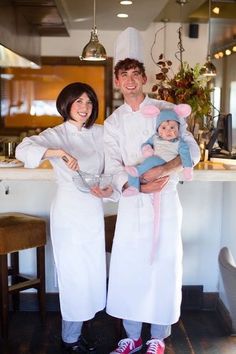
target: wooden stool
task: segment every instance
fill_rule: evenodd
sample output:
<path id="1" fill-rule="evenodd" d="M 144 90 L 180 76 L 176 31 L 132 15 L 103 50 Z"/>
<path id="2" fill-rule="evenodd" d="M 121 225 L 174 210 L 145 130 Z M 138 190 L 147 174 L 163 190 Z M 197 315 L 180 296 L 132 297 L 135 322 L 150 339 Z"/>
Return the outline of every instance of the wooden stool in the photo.
<path id="1" fill-rule="evenodd" d="M 12 295 L 13 310 L 19 309 L 19 292 L 31 288 L 37 289 L 40 313 L 43 320 L 45 316 L 45 251 L 44 247 L 46 243 L 46 222 L 41 218 L 19 213 L 0 213 L 0 293 L 1 333 L 3 338 L 8 338 L 8 322 L 9 300 L 9 294 Z M 26 277 L 19 273 L 19 251 L 36 247 L 37 257 L 37 278 L 32 278 Z M 8 282 L 8 276 L 11 276 L 11 286 Z M 10 258 L 11 262 L 10 266 L 8 266 L 8 258 Z"/>

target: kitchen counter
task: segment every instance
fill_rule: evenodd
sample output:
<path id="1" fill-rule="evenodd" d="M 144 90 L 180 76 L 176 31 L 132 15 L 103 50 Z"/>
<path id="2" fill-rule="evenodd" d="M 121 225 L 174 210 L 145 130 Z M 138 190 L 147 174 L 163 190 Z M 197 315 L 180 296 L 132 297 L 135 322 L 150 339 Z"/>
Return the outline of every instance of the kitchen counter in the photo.
<path id="1" fill-rule="evenodd" d="M 205 292 L 217 292 L 219 284 L 218 255 L 221 245 L 235 245 L 235 209 L 236 187 L 236 166 L 226 165 L 221 163 L 201 162 L 194 168 L 193 181 L 178 185 L 178 191 L 183 210 L 182 236 L 184 247 L 184 262 L 183 284 L 188 285 L 194 285 L 203 284 Z M 50 208 L 56 192 L 55 174 L 49 162 L 45 161 L 37 169 L 29 169 L 22 167 L 0 168 L 0 213 L 11 212 L 21 212 L 45 218 L 47 222 L 48 240 L 46 248 L 46 284 L 47 292 L 58 292 L 54 271 L 54 263 L 50 235 Z M 33 264 L 34 255 L 33 251 L 21 256 L 22 272 L 31 275 L 35 270 Z M 104 215 L 117 214 L 118 204 L 110 201 L 104 201 Z M 206 258 L 208 262 L 206 268 Z"/>
<path id="2" fill-rule="evenodd" d="M 0 170 L 0 180 L 22 180 L 49 181 L 53 181 L 55 178 L 54 172 L 51 165 L 49 161 L 44 161 L 38 168 L 34 168 L 14 167 L 9 168 L 7 167 L 1 167 Z"/>
<path id="3" fill-rule="evenodd" d="M 201 162 L 194 168 L 193 179 L 195 181 L 223 181 L 236 181 L 236 165 L 228 165 L 221 163 L 215 163 L 208 161 L 206 162 Z M 54 172 L 49 161 L 44 161 L 39 168 L 33 169 L 26 168 L 22 167 L 18 167 L 10 168 L 4 167 L 0 168 L 0 180 L 22 180 L 49 181 L 53 181 L 55 178 Z"/>

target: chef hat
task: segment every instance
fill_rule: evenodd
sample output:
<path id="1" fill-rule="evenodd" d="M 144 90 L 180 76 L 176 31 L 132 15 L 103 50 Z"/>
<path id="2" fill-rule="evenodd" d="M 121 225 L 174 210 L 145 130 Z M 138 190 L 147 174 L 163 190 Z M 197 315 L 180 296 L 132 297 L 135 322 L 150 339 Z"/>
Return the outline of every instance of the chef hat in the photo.
<path id="1" fill-rule="evenodd" d="M 116 65 L 118 61 L 126 59 L 126 58 L 135 59 L 143 63 L 144 61 L 144 47 L 142 38 L 140 32 L 136 29 L 132 27 L 128 27 L 123 31 L 119 34 L 115 43 L 114 54 L 114 64 Z"/>

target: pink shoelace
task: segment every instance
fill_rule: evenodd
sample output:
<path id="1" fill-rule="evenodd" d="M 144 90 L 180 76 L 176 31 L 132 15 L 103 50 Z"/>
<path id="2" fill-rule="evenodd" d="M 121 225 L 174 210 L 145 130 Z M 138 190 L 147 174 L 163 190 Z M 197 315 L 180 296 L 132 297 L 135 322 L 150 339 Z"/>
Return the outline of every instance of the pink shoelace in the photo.
<path id="1" fill-rule="evenodd" d="M 164 347 L 165 347 L 163 342 L 157 339 L 152 339 L 146 342 L 148 343 L 145 343 L 149 346 L 148 350 L 148 353 L 157 354 L 159 354 L 157 350 L 159 349 L 157 348 L 161 348 L 162 349 L 161 353 L 164 353 Z"/>

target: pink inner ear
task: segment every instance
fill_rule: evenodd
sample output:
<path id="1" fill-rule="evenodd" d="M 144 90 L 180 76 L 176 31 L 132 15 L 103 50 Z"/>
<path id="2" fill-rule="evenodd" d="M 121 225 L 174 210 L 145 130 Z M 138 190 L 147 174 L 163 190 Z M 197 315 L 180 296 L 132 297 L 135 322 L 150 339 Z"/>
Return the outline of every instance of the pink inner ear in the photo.
<path id="1" fill-rule="evenodd" d="M 179 117 L 184 118 L 188 117 L 191 113 L 192 109 L 191 111 L 191 106 L 187 104 L 180 104 L 175 106 L 174 110 L 177 114 Z"/>
<path id="2" fill-rule="evenodd" d="M 140 110 L 141 113 L 146 116 L 151 117 L 157 117 L 155 116 L 159 115 L 160 111 L 156 106 L 152 105 L 145 105 L 147 106 L 143 106 Z"/>

